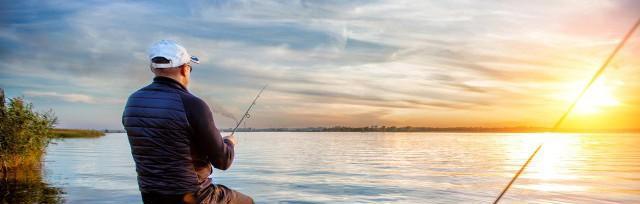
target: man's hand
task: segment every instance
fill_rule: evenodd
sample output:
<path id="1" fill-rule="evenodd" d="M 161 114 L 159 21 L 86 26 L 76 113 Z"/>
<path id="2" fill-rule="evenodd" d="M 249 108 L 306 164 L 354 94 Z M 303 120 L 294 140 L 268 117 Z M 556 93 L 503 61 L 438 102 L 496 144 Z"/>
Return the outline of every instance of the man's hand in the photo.
<path id="1" fill-rule="evenodd" d="M 233 145 L 235 146 L 237 144 L 237 140 L 235 136 L 233 135 L 228 135 L 222 138 L 225 139 L 229 140 L 232 144 Z"/>

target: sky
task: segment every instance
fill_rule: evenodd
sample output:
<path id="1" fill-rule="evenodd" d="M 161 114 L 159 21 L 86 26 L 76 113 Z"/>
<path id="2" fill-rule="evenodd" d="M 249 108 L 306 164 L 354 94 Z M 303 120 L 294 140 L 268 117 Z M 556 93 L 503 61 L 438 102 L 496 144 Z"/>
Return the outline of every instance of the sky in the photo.
<path id="1" fill-rule="evenodd" d="M 128 95 L 149 83 L 153 77 L 148 67 L 147 48 L 160 39 L 176 40 L 203 63 L 194 66 L 189 91 L 211 105 L 218 128 L 233 127 L 234 121 L 225 115 L 240 117 L 262 85 L 269 85 L 244 127 L 273 127 L 361 126 L 378 125 L 447 127 L 470 126 L 496 127 L 517 126 L 552 126 L 628 30 L 640 16 L 640 1 L 631 0 L 453 1 L 396 0 L 350 1 L 149 1 L 25 1 L 0 2 L 0 85 L 9 97 L 23 96 L 40 111 L 53 110 L 59 119 L 58 127 L 75 128 L 122 129 L 121 116 Z M 620 52 L 606 72 L 568 118 L 565 126 L 583 128 L 640 128 L 640 35 L 638 31 Z"/>

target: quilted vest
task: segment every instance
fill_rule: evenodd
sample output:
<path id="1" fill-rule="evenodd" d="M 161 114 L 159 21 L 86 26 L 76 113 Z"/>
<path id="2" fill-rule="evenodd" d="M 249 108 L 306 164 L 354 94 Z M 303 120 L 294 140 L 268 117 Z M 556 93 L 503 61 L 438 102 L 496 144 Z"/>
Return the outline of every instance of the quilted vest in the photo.
<path id="1" fill-rule="evenodd" d="M 128 99 L 123 115 L 122 122 L 126 130 L 131 148 L 132 155 L 136 165 L 137 177 L 140 191 L 145 193 L 180 194 L 197 191 L 198 187 L 197 175 L 192 161 L 190 149 L 190 128 L 180 94 L 187 91 L 166 84 L 154 82 L 132 94 Z"/>

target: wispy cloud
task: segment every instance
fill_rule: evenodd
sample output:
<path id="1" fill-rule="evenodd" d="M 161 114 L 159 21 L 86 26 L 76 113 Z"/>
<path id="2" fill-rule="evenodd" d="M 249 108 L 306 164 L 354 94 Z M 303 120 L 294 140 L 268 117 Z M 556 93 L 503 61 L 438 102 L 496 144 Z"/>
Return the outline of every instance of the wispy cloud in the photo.
<path id="1" fill-rule="evenodd" d="M 571 92 L 589 76 L 640 12 L 637 0 L 613 0 L 510 2 L 385 0 L 375 1 L 306 1 L 284 2 L 267 0 L 217 1 L 135 1 L 44 2 L 27 0 L 2 5 L 0 23 L 0 85 L 15 95 L 24 94 L 61 110 L 65 109 L 46 100 L 54 100 L 91 105 L 74 110 L 79 114 L 106 113 L 97 120 L 111 128 L 119 128 L 122 101 L 132 92 L 149 83 L 152 76 L 148 69 L 145 51 L 153 41 L 167 38 L 177 40 L 204 61 L 194 69 L 191 91 L 207 100 L 217 115 L 239 115 L 261 86 L 268 83 L 271 87 L 261 100 L 252 119 L 255 126 L 365 125 L 369 123 L 396 125 L 446 125 L 546 124 L 549 116 L 563 107 L 567 101 L 556 96 Z M 616 71 L 609 74 L 625 82 L 627 87 L 639 87 L 637 79 L 631 79 L 639 73 L 630 68 L 640 63 L 633 58 L 639 51 L 636 38 L 618 58 Z M 233 126 L 233 121 L 222 121 L 221 127 Z M 622 101 L 638 101 L 629 94 Z M 61 121 L 75 121 L 62 113 Z"/>
<path id="2" fill-rule="evenodd" d="M 31 91 L 24 91 L 24 95 L 28 97 L 41 98 L 46 98 L 76 103 L 97 104 L 123 104 L 124 100 L 120 99 L 113 99 L 101 98 L 99 99 L 89 95 L 73 93 L 63 93 L 53 92 Z"/>

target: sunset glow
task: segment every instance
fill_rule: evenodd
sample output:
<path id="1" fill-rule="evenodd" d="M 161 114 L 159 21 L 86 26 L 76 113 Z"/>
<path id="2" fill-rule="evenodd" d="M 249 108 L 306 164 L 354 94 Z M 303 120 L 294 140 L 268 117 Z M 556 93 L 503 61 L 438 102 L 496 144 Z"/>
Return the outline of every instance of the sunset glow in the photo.
<path id="1" fill-rule="evenodd" d="M 593 85 L 577 103 L 575 109 L 576 113 L 585 115 L 598 113 L 604 111 L 608 108 L 620 105 L 620 103 L 614 94 L 615 90 L 611 86 L 607 86 L 603 81 L 604 80 L 599 80 Z"/>
<path id="2" fill-rule="evenodd" d="M 106 0 L 72 1 L 13 0 L 0 3 L 0 203 L 156 203 L 161 202 L 214 203 L 640 203 L 640 0 L 546 0 L 542 1 L 398 0 L 283 1 L 279 0 Z"/>
<path id="3" fill-rule="evenodd" d="M 260 86 L 269 84 L 247 127 L 385 126 L 478 127 L 551 126 L 562 114 L 636 20 L 640 11 L 638 1 L 610 1 L 588 0 L 577 1 L 527 2 L 434 1 L 310 2 L 284 3 L 276 1 L 226 1 L 216 4 L 190 2 L 161 8 L 150 2 L 78 3 L 61 5 L 56 3 L 12 4 L 3 10 L 6 17 L 0 32 L 1 48 L 0 83 L 9 97 L 22 96 L 43 109 L 54 109 L 62 127 L 119 129 L 121 112 L 128 94 L 149 83 L 152 77 L 145 52 L 150 43 L 166 38 L 178 41 L 201 60 L 201 64 L 195 65 L 189 90 L 210 104 L 219 127 L 233 127 L 234 121 L 229 115 L 240 116 Z M 565 121 L 568 128 L 639 128 L 640 120 L 640 37 L 637 31 L 613 60 L 599 82 L 592 87 Z"/>

